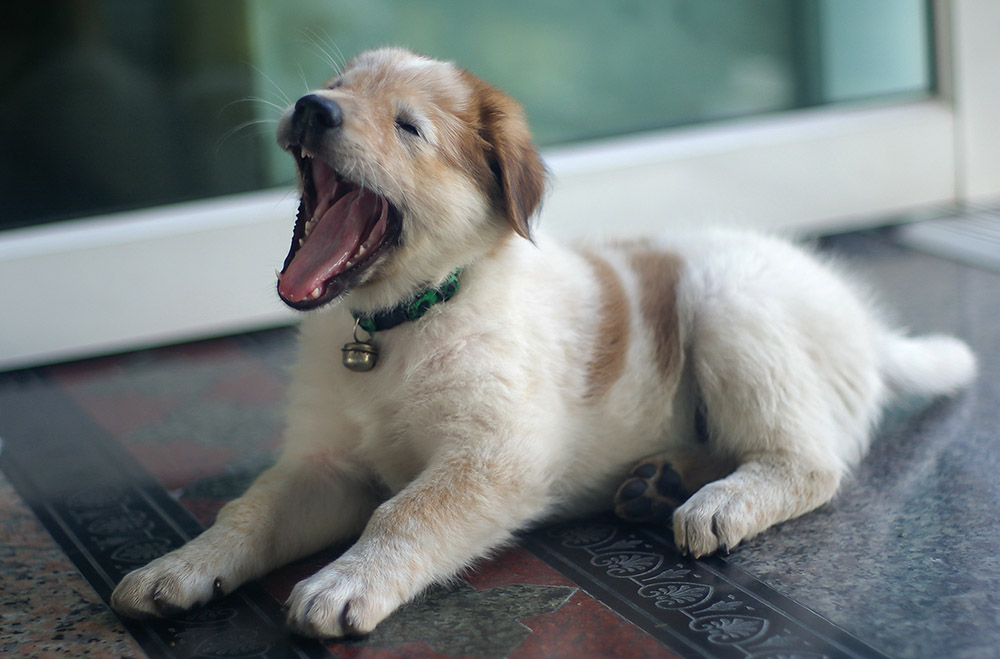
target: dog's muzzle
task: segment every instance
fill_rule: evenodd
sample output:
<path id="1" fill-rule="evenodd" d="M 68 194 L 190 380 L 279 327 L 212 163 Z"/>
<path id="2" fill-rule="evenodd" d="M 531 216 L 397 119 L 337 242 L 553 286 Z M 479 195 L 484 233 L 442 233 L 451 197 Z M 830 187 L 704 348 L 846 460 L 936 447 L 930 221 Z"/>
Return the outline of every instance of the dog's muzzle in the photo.
<path id="1" fill-rule="evenodd" d="M 321 94 L 308 94 L 298 100 L 279 127 L 279 142 L 296 160 L 302 185 L 302 195 L 289 252 L 278 276 L 278 294 L 284 302 L 295 309 L 308 310 L 329 302 L 362 281 L 364 275 L 398 239 L 401 231 L 400 212 L 375 189 L 344 177 L 336 169 L 336 146 L 344 136 L 344 111 L 338 102 Z"/>

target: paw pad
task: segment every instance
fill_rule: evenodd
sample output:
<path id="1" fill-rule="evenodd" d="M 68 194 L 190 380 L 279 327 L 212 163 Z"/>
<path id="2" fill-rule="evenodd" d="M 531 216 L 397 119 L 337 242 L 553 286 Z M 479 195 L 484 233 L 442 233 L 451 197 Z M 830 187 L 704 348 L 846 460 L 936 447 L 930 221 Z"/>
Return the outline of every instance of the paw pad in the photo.
<path id="1" fill-rule="evenodd" d="M 665 459 L 653 457 L 645 459 L 633 468 L 630 475 L 620 487 L 614 497 L 615 511 L 619 517 L 628 521 L 664 524 L 670 521 L 675 509 L 683 503 L 689 496 L 682 486 L 680 476 Z"/>

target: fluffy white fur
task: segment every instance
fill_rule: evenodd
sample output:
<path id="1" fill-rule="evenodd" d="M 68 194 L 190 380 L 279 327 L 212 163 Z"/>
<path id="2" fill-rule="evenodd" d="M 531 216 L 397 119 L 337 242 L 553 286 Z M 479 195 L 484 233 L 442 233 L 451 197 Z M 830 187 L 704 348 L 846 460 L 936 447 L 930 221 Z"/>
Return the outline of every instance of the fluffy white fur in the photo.
<path id="1" fill-rule="evenodd" d="M 720 231 L 579 250 L 554 243 L 539 231 L 526 241 L 526 218 L 510 217 L 519 203 L 534 211 L 542 186 L 540 167 L 510 174 L 536 157 L 518 108 L 498 92 L 454 67 L 398 50 L 381 50 L 357 58 L 325 93 L 345 107 L 344 125 L 319 155 L 341 172 L 353 171 L 403 211 L 401 243 L 381 256 L 339 303 L 306 316 L 301 329 L 301 356 L 293 374 L 285 454 L 244 495 L 224 508 L 215 525 L 189 544 L 126 576 L 113 595 L 114 608 L 128 616 L 161 616 L 188 609 L 290 561 L 360 532 L 360 538 L 344 555 L 296 587 L 288 601 L 290 626 L 301 633 L 327 638 L 368 631 L 431 583 L 449 578 L 509 539 L 512 532 L 549 517 L 610 508 L 615 490 L 637 460 L 657 453 L 672 463 L 694 494 L 673 514 L 677 547 L 698 557 L 733 547 L 770 526 L 823 505 L 867 448 L 873 427 L 890 394 L 951 394 L 974 378 L 975 359 L 964 343 L 949 337 L 909 338 L 887 327 L 831 266 L 778 238 Z M 439 281 L 456 266 L 464 266 L 459 294 L 418 320 L 375 335 L 381 358 L 371 373 L 351 373 L 340 364 L 340 347 L 353 333 L 349 308 L 364 312 L 393 304 L 426 283 Z M 391 116 L 401 104 L 422 123 L 421 141 L 392 131 Z M 497 183 L 455 164 L 493 156 Z M 705 409 L 709 441 L 697 437 L 694 409 Z M 351 124 L 351 112 L 363 109 L 364 123 Z"/>

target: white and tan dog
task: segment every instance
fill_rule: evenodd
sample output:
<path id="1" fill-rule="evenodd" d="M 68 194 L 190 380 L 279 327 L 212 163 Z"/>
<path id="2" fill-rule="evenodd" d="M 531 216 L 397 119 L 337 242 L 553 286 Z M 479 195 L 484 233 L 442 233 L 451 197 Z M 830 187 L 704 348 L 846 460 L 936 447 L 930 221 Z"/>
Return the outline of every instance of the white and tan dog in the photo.
<path id="1" fill-rule="evenodd" d="M 113 606 L 127 617 L 162 616 L 187 610 L 283 564 L 360 533 L 360 538 L 340 558 L 296 586 L 288 602 L 290 627 L 310 636 L 333 637 L 366 632 L 432 583 L 448 579 L 511 538 L 512 533 L 546 518 L 610 508 L 616 494 L 620 514 L 651 519 L 672 512 L 677 547 L 697 557 L 732 548 L 777 523 L 805 513 L 832 499 L 843 477 L 864 453 L 881 408 L 894 393 L 949 394 L 972 381 L 976 360 L 963 342 L 947 337 L 908 338 L 884 326 L 869 307 L 826 263 L 776 238 L 721 232 L 582 249 L 556 245 L 529 225 L 545 189 L 545 173 L 519 106 L 505 94 L 454 66 L 397 49 L 381 49 L 357 56 L 329 85 L 300 99 L 280 120 L 278 141 L 299 163 L 302 197 L 292 248 L 278 282 L 279 295 L 294 308 L 324 308 L 303 321 L 283 455 L 197 539 L 125 577 L 113 594 Z M 340 346 L 360 334 L 346 357 L 353 369 L 375 365 L 368 373 L 344 368 Z"/>

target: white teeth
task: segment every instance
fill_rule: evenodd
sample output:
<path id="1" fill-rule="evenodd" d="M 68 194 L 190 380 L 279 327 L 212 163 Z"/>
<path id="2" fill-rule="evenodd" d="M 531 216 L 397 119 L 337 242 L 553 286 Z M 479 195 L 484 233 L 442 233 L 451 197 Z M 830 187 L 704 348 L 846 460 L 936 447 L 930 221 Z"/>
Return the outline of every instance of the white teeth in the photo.
<path id="1" fill-rule="evenodd" d="M 321 291 L 320 287 L 316 287 L 310 294 L 310 298 L 312 299 L 316 299 L 320 297 L 321 295 Z"/>
<path id="2" fill-rule="evenodd" d="M 349 260 L 346 264 L 345 268 L 350 268 L 354 266 L 355 265 L 354 262 Z"/>
<path id="3" fill-rule="evenodd" d="M 283 275 L 281 271 L 277 269 L 275 270 L 275 274 L 277 278 L 279 281 L 281 280 Z"/>
<path id="4" fill-rule="evenodd" d="M 314 158 L 315 156 L 303 146 L 300 146 L 300 152 L 302 157 L 305 158 Z"/>
<path id="5" fill-rule="evenodd" d="M 359 257 L 364 255 L 366 251 L 364 245 L 361 245 L 359 249 L 357 254 Z"/>
<path id="6" fill-rule="evenodd" d="M 305 239 L 301 238 L 298 241 L 298 246 L 301 247 L 302 247 L 304 240 Z"/>

